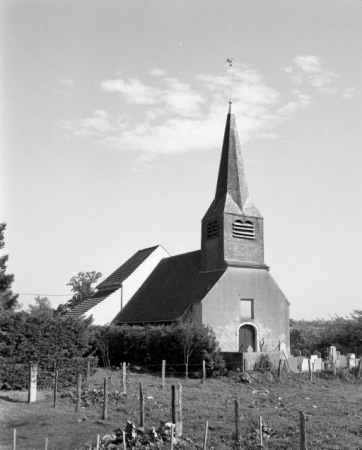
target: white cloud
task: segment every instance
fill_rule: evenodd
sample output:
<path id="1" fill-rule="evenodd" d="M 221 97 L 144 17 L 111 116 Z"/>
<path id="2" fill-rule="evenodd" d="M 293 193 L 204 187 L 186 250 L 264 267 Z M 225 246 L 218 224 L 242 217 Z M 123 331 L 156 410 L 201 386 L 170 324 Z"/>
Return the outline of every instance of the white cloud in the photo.
<path id="1" fill-rule="evenodd" d="M 167 73 L 167 71 L 158 68 L 154 68 L 149 71 L 150 74 L 155 77 L 162 77 L 166 75 Z"/>
<path id="2" fill-rule="evenodd" d="M 132 79 L 125 81 L 121 79 L 116 80 L 108 80 L 101 83 L 101 90 L 105 92 L 114 93 L 118 93 L 122 94 L 125 99 L 128 103 L 141 104 L 154 104 L 159 93 L 158 89 L 144 84 L 136 79 Z"/>
<path id="3" fill-rule="evenodd" d="M 62 79 L 64 80 L 60 80 L 60 83 L 64 85 L 71 86 L 75 85 L 74 84 L 74 80 L 68 79 Z"/>
<path id="4" fill-rule="evenodd" d="M 103 138 L 104 135 L 115 131 L 121 128 L 120 126 L 116 127 L 115 124 L 111 124 L 111 119 L 109 115 L 106 111 L 102 110 L 95 110 L 92 116 L 87 118 L 84 118 L 74 122 L 67 120 L 63 120 L 57 123 L 62 129 L 70 131 L 77 136 L 99 138 L 99 137 Z"/>
<path id="5" fill-rule="evenodd" d="M 119 80 L 108 80 L 101 83 L 101 92 L 117 93 L 125 103 L 143 104 L 143 118 L 137 120 L 114 118 L 102 110 L 96 110 L 92 116 L 75 122 L 64 121 L 60 125 L 66 130 L 78 136 L 94 138 L 106 147 L 135 152 L 141 161 L 149 161 L 162 154 L 174 154 L 197 150 L 207 151 L 221 147 L 223 131 L 223 123 L 227 111 L 230 86 L 230 76 L 197 75 L 191 83 L 186 83 L 176 78 L 162 76 L 161 70 L 154 85 L 146 85 L 139 79 Z M 310 106 L 310 97 L 295 90 L 290 98 L 283 98 L 277 90 L 267 84 L 261 75 L 254 70 L 240 67 L 232 67 L 232 107 L 237 119 L 240 141 L 244 141 L 258 137 L 271 139 L 275 138 L 277 125 L 298 110 Z"/>
<path id="6" fill-rule="evenodd" d="M 326 94 L 334 94 L 338 92 L 338 87 L 333 84 L 339 78 L 339 74 L 335 73 L 324 68 L 322 59 L 313 55 L 302 55 L 294 58 L 294 63 L 299 71 L 289 70 L 287 73 L 292 73 L 292 79 L 295 84 L 301 84 L 305 82 L 316 88 L 320 92 Z"/>
<path id="7" fill-rule="evenodd" d="M 316 73 L 321 72 L 322 68 L 322 62 L 320 58 L 316 56 L 310 55 L 305 55 L 301 56 L 298 56 L 294 58 L 294 63 L 301 68 L 304 72 L 309 73 Z"/>
<path id="8" fill-rule="evenodd" d="M 341 95 L 342 98 L 344 99 L 348 99 L 354 97 L 356 93 L 356 88 L 354 87 L 348 87 L 350 88 L 346 88 Z"/>

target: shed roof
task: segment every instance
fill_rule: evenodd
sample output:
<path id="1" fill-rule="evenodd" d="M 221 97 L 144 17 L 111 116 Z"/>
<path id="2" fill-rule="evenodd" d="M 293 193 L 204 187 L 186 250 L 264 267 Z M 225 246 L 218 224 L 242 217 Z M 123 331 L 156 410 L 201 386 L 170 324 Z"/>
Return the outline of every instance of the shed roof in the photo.
<path id="1" fill-rule="evenodd" d="M 201 250 L 162 259 L 144 283 L 113 321 L 113 323 L 119 324 L 124 323 L 141 323 L 170 322 L 176 320 L 184 314 L 192 304 L 201 302 L 206 295 L 221 277 L 226 270 L 207 272 L 200 272 L 201 254 Z"/>

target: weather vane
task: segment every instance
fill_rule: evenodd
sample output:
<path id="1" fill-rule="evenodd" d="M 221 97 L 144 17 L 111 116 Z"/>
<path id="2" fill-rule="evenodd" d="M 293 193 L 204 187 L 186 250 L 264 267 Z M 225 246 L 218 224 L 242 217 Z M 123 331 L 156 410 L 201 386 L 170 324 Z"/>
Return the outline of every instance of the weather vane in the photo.
<path id="1" fill-rule="evenodd" d="M 233 77 L 232 74 L 232 70 L 231 68 L 230 71 L 230 84 L 229 101 L 230 105 L 232 102 L 232 81 Z M 230 68 L 234 67 L 233 66 L 233 59 L 235 58 L 229 58 L 225 61 L 229 64 Z"/>

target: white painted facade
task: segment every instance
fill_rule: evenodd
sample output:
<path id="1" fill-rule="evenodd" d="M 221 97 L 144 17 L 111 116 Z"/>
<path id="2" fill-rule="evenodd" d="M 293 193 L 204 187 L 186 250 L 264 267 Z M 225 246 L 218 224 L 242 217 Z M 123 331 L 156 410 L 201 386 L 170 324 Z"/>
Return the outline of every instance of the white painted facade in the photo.
<path id="1" fill-rule="evenodd" d="M 145 261 L 136 268 L 123 282 L 121 287 L 95 306 L 87 311 L 84 315 L 86 317 L 93 316 L 95 326 L 96 325 L 104 325 L 110 323 L 127 303 L 148 277 L 162 259 L 170 256 L 166 250 L 162 246 L 158 246 Z"/>

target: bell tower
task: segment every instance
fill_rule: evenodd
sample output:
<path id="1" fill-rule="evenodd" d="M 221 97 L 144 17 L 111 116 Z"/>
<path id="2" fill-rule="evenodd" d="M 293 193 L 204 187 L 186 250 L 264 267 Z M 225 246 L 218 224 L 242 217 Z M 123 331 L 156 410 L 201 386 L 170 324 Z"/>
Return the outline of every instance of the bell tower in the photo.
<path id="1" fill-rule="evenodd" d="M 201 256 L 201 271 L 211 271 L 224 269 L 228 266 L 233 266 L 268 269 L 264 262 L 263 218 L 251 201 L 249 197 L 241 151 L 234 115 L 231 111 L 231 101 L 230 103 L 224 136 L 215 197 L 211 204 L 202 221 Z"/>

